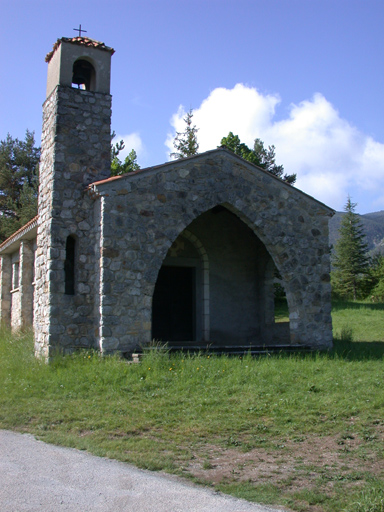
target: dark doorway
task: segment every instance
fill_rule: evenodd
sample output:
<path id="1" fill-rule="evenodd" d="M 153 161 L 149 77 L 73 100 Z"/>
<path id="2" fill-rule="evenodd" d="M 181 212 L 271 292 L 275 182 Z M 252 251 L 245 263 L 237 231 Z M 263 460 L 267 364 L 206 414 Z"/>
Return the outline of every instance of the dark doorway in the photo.
<path id="1" fill-rule="evenodd" d="M 195 268 L 191 267 L 181 267 L 163 266 L 160 270 L 154 291 L 152 309 L 152 338 L 161 341 L 195 341 Z"/>

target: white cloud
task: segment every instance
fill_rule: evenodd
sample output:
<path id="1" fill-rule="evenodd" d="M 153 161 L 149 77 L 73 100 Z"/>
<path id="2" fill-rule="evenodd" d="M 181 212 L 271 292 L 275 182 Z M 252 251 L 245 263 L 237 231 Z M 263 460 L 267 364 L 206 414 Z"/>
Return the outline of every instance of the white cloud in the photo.
<path id="1" fill-rule="evenodd" d="M 338 210 L 343 209 L 348 193 L 358 205 L 357 211 L 364 212 L 384 209 L 384 197 L 382 187 L 384 180 L 384 145 L 374 140 L 360 131 L 346 120 L 341 118 L 334 106 L 321 93 L 316 93 L 312 99 L 303 101 L 297 105 L 291 104 L 287 117 L 278 121 L 274 119 L 280 100 L 278 95 L 263 95 L 255 89 L 239 83 L 233 89 L 217 88 L 194 111 L 193 123 L 199 128 L 198 137 L 201 152 L 217 147 L 220 143 L 221 138 L 231 131 L 239 136 L 242 141 L 251 146 L 256 137 L 261 138 L 266 145 L 275 144 L 277 163 L 282 163 L 287 173 L 297 173 L 297 187 L 321 201 Z M 184 131 L 185 127 L 183 120 L 185 113 L 184 107 L 180 106 L 178 112 L 173 115 L 170 122 L 175 131 Z M 168 135 L 166 144 L 171 152 L 174 133 Z"/>
<path id="2" fill-rule="evenodd" d="M 217 88 L 202 103 L 200 107 L 194 110 L 193 122 L 199 129 L 198 133 L 199 151 L 203 152 L 215 148 L 220 145 L 221 139 L 231 131 L 239 136 L 243 142 L 251 144 L 258 133 L 267 129 L 275 112 L 275 107 L 281 101 L 277 95 L 262 95 L 256 89 L 248 87 L 238 83 L 233 89 Z M 176 132 L 182 132 L 186 129 L 183 121 L 186 112 L 183 106 L 180 106 L 177 113 L 173 114 L 170 122 L 175 131 L 168 135 L 166 144 L 171 153 L 174 149 L 172 143 Z"/>
<path id="3" fill-rule="evenodd" d="M 138 161 L 146 155 L 146 150 L 144 145 L 139 134 L 137 133 L 130 133 L 132 134 L 121 135 L 117 134 L 114 138 L 112 142 L 114 144 L 123 140 L 126 147 L 119 153 L 118 158 L 123 161 L 133 148 L 135 150 L 138 158 Z"/>

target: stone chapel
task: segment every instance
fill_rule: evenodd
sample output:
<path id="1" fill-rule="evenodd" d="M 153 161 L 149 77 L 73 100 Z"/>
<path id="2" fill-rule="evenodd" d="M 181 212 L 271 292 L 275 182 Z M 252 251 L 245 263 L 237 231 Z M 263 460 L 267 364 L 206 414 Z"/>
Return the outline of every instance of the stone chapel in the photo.
<path id="1" fill-rule="evenodd" d="M 1 320 L 16 329 L 33 325 L 36 355 L 48 359 L 57 351 L 68 353 L 80 348 L 94 348 L 105 354 L 116 352 L 129 354 L 154 340 L 211 346 L 305 346 L 314 349 L 326 349 L 332 345 L 330 261 L 327 222 L 334 212 L 322 203 L 223 148 L 116 177 L 110 177 L 111 98 L 110 79 L 112 48 L 86 37 L 62 38 L 57 41 L 47 57 L 48 71 L 46 98 L 44 103 L 38 216 L 1 244 L 0 309 Z M 277 270 L 280 275 L 289 308 L 289 323 L 276 323 L 274 315 L 274 281 Z"/>

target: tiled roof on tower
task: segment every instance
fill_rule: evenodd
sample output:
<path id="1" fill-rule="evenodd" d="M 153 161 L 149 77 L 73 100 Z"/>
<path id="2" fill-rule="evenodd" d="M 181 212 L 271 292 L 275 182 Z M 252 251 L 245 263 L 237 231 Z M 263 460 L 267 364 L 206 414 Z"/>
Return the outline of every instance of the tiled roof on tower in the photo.
<path id="1" fill-rule="evenodd" d="M 82 46 L 91 47 L 107 51 L 111 53 L 112 56 L 115 51 L 113 48 L 107 46 L 102 42 L 86 37 L 81 37 L 77 36 L 77 37 L 70 38 L 64 37 L 60 38 L 54 43 L 52 51 L 47 54 L 45 58 L 45 62 L 49 63 L 54 53 L 57 49 L 60 46 L 61 42 L 66 42 Z"/>

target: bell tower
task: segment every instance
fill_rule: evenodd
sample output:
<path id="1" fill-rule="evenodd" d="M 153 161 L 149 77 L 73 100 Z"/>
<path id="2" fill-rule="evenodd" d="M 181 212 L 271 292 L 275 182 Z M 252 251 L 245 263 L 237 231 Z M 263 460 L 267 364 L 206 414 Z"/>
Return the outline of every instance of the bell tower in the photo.
<path id="1" fill-rule="evenodd" d="M 97 250 L 97 235 L 99 227 L 91 202 L 85 191 L 88 184 L 110 177 L 111 109 L 110 82 L 111 58 L 114 50 L 103 43 L 85 37 L 63 38 L 54 43 L 53 49 L 46 57 L 48 68 L 46 99 L 43 106 L 43 120 L 38 209 L 39 220 L 35 269 L 35 300 L 34 325 L 36 354 L 48 358 L 56 351 L 70 352 L 79 347 L 92 347 L 96 344 L 94 322 L 98 282 L 94 255 Z"/>

